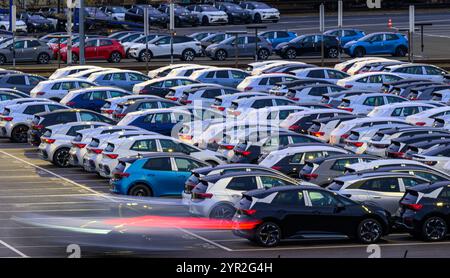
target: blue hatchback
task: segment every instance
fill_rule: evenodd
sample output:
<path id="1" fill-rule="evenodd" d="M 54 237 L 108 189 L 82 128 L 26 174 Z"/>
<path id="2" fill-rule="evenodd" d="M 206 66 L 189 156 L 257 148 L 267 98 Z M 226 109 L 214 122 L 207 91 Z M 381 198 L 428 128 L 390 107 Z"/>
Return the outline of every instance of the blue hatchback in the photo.
<path id="1" fill-rule="evenodd" d="M 164 196 L 180 196 L 184 188 L 186 180 L 192 175 L 191 171 L 197 168 L 209 166 L 208 164 L 192 157 L 181 153 L 149 153 L 144 155 L 120 159 L 118 165 L 113 172 L 113 176 L 110 181 L 111 188 L 111 192 L 118 194 L 137 196 L 151 196 L 155 197 Z"/>
<path id="2" fill-rule="evenodd" d="M 60 101 L 60 103 L 68 106 L 74 108 L 84 109 L 88 109 L 93 111 L 100 112 L 101 108 L 105 105 L 107 99 L 117 97 L 122 97 L 126 95 L 130 95 L 131 93 L 126 91 L 119 88 L 109 87 L 92 87 L 71 91 Z"/>
<path id="3" fill-rule="evenodd" d="M 266 38 L 272 45 L 274 49 L 278 44 L 291 41 L 293 39 L 297 37 L 297 34 L 293 32 L 285 31 L 269 31 L 262 33 L 261 36 Z"/>
<path id="4" fill-rule="evenodd" d="M 395 33 L 387 32 L 385 33 L 373 33 L 365 36 L 355 41 L 351 41 L 347 43 L 343 46 L 343 51 L 347 54 L 352 57 L 362 57 L 367 54 L 371 55 L 376 54 L 390 54 L 394 56 L 403 57 L 408 53 L 408 41 L 402 33 Z"/>
<path id="5" fill-rule="evenodd" d="M 339 39 L 341 46 L 342 46 L 349 42 L 353 40 L 357 40 L 365 36 L 366 35 L 364 31 L 357 29 L 331 29 L 333 30 L 329 30 L 324 33 L 326 35 L 330 35 L 335 36 Z"/>

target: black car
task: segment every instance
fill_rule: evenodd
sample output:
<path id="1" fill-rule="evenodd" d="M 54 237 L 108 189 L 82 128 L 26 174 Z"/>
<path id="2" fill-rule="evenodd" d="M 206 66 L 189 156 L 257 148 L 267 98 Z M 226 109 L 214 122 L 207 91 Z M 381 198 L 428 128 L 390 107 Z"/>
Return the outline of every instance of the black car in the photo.
<path id="1" fill-rule="evenodd" d="M 423 142 L 439 140 L 444 139 L 450 139 L 450 134 L 432 133 L 434 134 L 427 134 L 414 136 L 409 136 L 395 139 L 391 140 L 391 144 L 387 147 L 386 152 L 386 156 L 389 158 L 403 158 L 407 149 L 411 144 L 415 144 Z"/>
<path id="2" fill-rule="evenodd" d="M 291 71 L 297 70 L 310 68 L 317 67 L 316 65 L 308 64 L 285 64 L 283 65 L 278 65 L 274 66 L 262 71 L 261 73 L 263 74 L 270 73 L 284 73 L 296 75 Z M 291 81 L 294 82 L 296 81 Z"/>
<path id="3" fill-rule="evenodd" d="M 250 13 L 242 8 L 240 5 L 234 3 L 224 2 L 215 2 L 214 5 L 218 10 L 225 12 L 228 16 L 228 22 L 232 24 L 240 23 L 244 23 L 248 24 L 252 22 L 252 17 Z"/>
<path id="4" fill-rule="evenodd" d="M 314 137 L 293 132 L 287 131 L 281 131 L 278 133 L 267 136 L 258 142 L 257 143 L 245 142 L 240 142 L 234 146 L 233 151 L 233 155 L 230 160 L 230 162 L 235 163 L 256 163 L 268 154 L 270 151 L 277 150 L 290 144 L 305 143 L 322 143 L 320 140 Z"/>
<path id="5" fill-rule="evenodd" d="M 410 100 L 429 100 L 433 97 L 433 93 L 437 91 L 449 89 L 450 85 L 447 85 L 442 84 L 438 85 L 431 85 L 417 88 L 411 89 L 409 93 L 406 97 Z"/>
<path id="6" fill-rule="evenodd" d="M 28 32 L 32 33 L 33 32 L 51 32 L 54 30 L 54 26 L 51 20 L 48 19 L 41 15 L 37 14 L 32 14 L 24 12 L 20 14 L 20 20 L 24 21 L 26 23 Z"/>
<path id="7" fill-rule="evenodd" d="M 390 226 L 389 220 L 390 214 L 383 209 L 375 206 L 358 203 L 331 191 L 314 186 L 280 186 L 265 190 L 255 190 L 244 193 L 242 199 L 236 207 L 237 210 L 233 219 L 233 233 L 238 236 L 243 237 L 264 247 L 275 247 L 282 239 L 296 239 L 313 236 L 320 237 L 340 236 L 345 235 L 352 239 L 356 239 L 362 243 L 367 244 L 376 243 L 383 236 L 388 234 Z"/>
<path id="8" fill-rule="evenodd" d="M 434 85 L 438 85 L 441 83 L 431 81 L 428 81 L 424 82 L 418 82 L 405 84 L 401 84 L 393 87 L 390 92 L 392 94 L 404 97 L 407 97 L 409 94 L 411 90 L 424 87 L 425 88 L 428 86 Z"/>
<path id="9" fill-rule="evenodd" d="M 110 124 L 116 124 L 115 121 L 98 113 L 94 112 L 90 110 L 82 109 L 66 109 L 62 110 L 56 110 L 51 112 L 47 112 L 36 114 L 33 119 L 31 123 L 31 127 L 28 131 L 28 142 L 32 145 L 37 147 L 40 143 L 40 138 L 46 130 L 46 127 L 53 125 L 72 122 L 83 121 L 89 121 L 104 122 Z"/>
<path id="10" fill-rule="evenodd" d="M 332 58 L 336 58 L 338 55 L 339 44 L 339 40 L 334 36 L 318 34 L 309 34 L 300 36 L 288 42 L 278 44 L 275 50 L 276 54 L 283 58 L 290 59 L 294 59 L 298 56 L 303 55 L 320 55 L 321 51 L 322 39 L 323 36 L 324 46 L 324 53 L 325 57 Z"/>
<path id="11" fill-rule="evenodd" d="M 448 227 L 450 224 L 450 182 L 446 181 L 436 183 L 419 185 L 408 188 L 400 201 L 400 207 L 396 215 L 398 218 L 397 225 L 407 229 L 412 236 L 427 241 L 437 241 L 444 240 L 448 233 Z"/>
<path id="12" fill-rule="evenodd" d="M 13 73 L 15 74 L 0 75 L 0 88 L 3 89 L 7 88 L 12 89 L 18 90 L 25 93 L 29 94 L 30 92 L 39 82 L 47 80 L 47 78 L 37 75 L 33 74 L 19 73 Z"/>
<path id="13" fill-rule="evenodd" d="M 332 82 L 324 79 L 320 79 L 308 78 L 306 79 L 302 79 L 291 81 L 289 81 L 279 82 L 274 85 L 270 91 L 270 94 L 279 95 L 283 95 L 287 93 L 289 88 L 301 86 L 304 86 L 312 84 L 335 84 Z"/>
<path id="14" fill-rule="evenodd" d="M 365 173 L 382 172 L 392 172 L 407 173 L 414 176 L 426 179 L 432 183 L 436 182 L 445 181 L 450 181 L 450 176 L 443 172 L 437 170 L 432 167 L 425 165 L 409 165 L 399 164 L 399 165 L 379 167 L 373 169 L 369 169 L 357 172 L 361 174 Z"/>
<path id="15" fill-rule="evenodd" d="M 193 27 L 198 26 L 200 23 L 198 17 L 196 16 L 190 11 L 186 8 L 175 3 L 174 8 L 174 21 L 175 27 L 179 27 L 185 25 L 189 25 Z M 170 16 L 170 5 L 166 3 L 159 5 L 158 10 L 160 11 L 168 16 Z"/>
<path id="16" fill-rule="evenodd" d="M 450 143 L 450 138 L 446 138 L 444 139 L 440 139 L 428 141 L 421 142 L 413 144 L 408 145 L 407 149 L 405 153 L 404 158 L 409 159 L 414 159 L 414 157 L 420 158 L 420 155 L 431 156 L 448 156 L 450 153 L 448 153 L 448 147 Z"/>
<path id="17" fill-rule="evenodd" d="M 386 93 L 390 93 L 391 91 L 395 86 L 404 85 L 410 84 L 423 82 L 427 82 L 429 80 L 421 79 L 402 79 L 400 80 L 383 83 L 381 90 L 381 92 Z"/>
<path id="18" fill-rule="evenodd" d="M 144 9 L 148 7 L 149 24 L 152 25 L 156 25 L 164 27 L 166 27 L 167 24 L 169 20 L 168 15 L 164 14 L 157 9 L 149 5 L 139 5 L 133 7 L 126 11 L 125 16 L 125 21 L 141 22 L 142 24 L 144 21 Z"/>
<path id="19" fill-rule="evenodd" d="M 331 108 L 336 108 L 341 104 L 343 99 L 347 97 L 359 95 L 369 93 L 374 93 L 370 91 L 348 90 L 342 90 L 344 91 L 328 93 L 323 95 L 322 94 L 322 98 L 320 102 L 330 107 Z"/>

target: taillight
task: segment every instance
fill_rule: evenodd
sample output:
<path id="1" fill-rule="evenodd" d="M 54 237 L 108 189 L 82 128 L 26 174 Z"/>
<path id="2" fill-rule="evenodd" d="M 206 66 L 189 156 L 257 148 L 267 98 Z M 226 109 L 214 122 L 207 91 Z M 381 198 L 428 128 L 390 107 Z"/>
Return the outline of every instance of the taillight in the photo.
<path id="1" fill-rule="evenodd" d="M 114 117 L 118 118 L 122 118 L 126 116 L 126 114 L 122 113 L 118 113 L 120 114 L 114 114 Z"/>
<path id="2" fill-rule="evenodd" d="M 244 214 L 247 215 L 251 216 L 249 215 L 254 215 L 257 211 L 254 209 L 243 209 L 239 210 Z"/>
<path id="3" fill-rule="evenodd" d="M 95 149 L 91 148 L 87 150 L 90 152 L 92 152 L 98 154 L 100 154 L 104 151 L 101 149 Z"/>
<path id="4" fill-rule="evenodd" d="M 80 143 L 72 143 L 72 145 L 73 147 L 82 149 L 83 148 L 87 145 L 86 144 Z"/>
<path id="5" fill-rule="evenodd" d="M 326 134 L 323 132 L 310 132 L 311 135 L 318 137 L 324 136 Z"/>
<path id="6" fill-rule="evenodd" d="M 117 173 L 113 173 L 113 177 L 116 179 L 120 179 L 125 177 L 129 177 L 130 175 L 129 173 L 119 172 L 115 172 Z"/>
<path id="7" fill-rule="evenodd" d="M 301 175 L 306 179 L 309 180 L 316 179 L 318 176 L 318 174 L 305 174 Z"/>
<path id="8" fill-rule="evenodd" d="M 36 95 L 40 96 L 45 95 L 45 92 L 37 92 Z"/>
<path id="9" fill-rule="evenodd" d="M 57 140 L 48 138 L 43 138 L 40 140 L 44 143 L 51 144 L 55 142 Z"/>
<path id="10" fill-rule="evenodd" d="M 176 97 L 165 97 L 168 99 L 173 101 L 177 101 L 179 99 Z"/>
<path id="11" fill-rule="evenodd" d="M 35 125 L 37 124 L 33 124 L 32 126 L 33 127 L 31 128 L 36 130 L 44 128 L 44 126 L 39 124 Z"/>
<path id="12" fill-rule="evenodd" d="M 13 117 L 2 117 L 3 122 L 4 121 L 8 121 L 8 122 L 13 120 Z"/>
<path id="13" fill-rule="evenodd" d="M 418 100 L 418 98 L 416 97 L 410 97 L 409 99 L 412 101 Z"/>
<path id="14" fill-rule="evenodd" d="M 104 113 L 109 114 L 111 114 L 115 111 L 111 109 L 107 109 L 109 110 L 104 110 Z"/>
<path id="15" fill-rule="evenodd" d="M 229 150 L 233 150 L 234 146 L 234 145 L 221 144 L 219 147 L 225 149 Z"/>
<path id="16" fill-rule="evenodd" d="M 401 205 L 405 206 L 405 207 L 414 211 L 418 211 L 422 209 L 423 207 L 423 205 L 421 204 L 407 204 L 401 203 Z"/>
<path id="17" fill-rule="evenodd" d="M 244 88 L 244 91 L 249 91 L 253 89 L 253 87 L 249 86 L 248 86 Z"/>
<path id="18" fill-rule="evenodd" d="M 423 126 L 427 123 L 423 122 L 416 122 L 415 125 L 419 126 Z"/>
<path id="19" fill-rule="evenodd" d="M 139 92 L 139 94 L 149 94 L 150 92 L 150 91 L 145 89 L 141 89 Z"/>
<path id="20" fill-rule="evenodd" d="M 105 154 L 106 156 L 112 159 L 117 159 L 118 158 L 118 154 Z"/>
<path id="21" fill-rule="evenodd" d="M 343 87 L 345 88 L 351 88 L 354 86 L 352 85 L 348 84 Z"/>
<path id="22" fill-rule="evenodd" d="M 272 166 L 271 168 L 275 170 L 279 171 L 283 168 L 280 166 Z"/>
<path id="23" fill-rule="evenodd" d="M 211 193 L 194 193 L 192 197 L 195 199 L 209 199 L 213 197 L 213 194 Z"/>
<path id="24" fill-rule="evenodd" d="M 347 133 L 340 136 L 342 139 L 347 139 L 350 135 L 351 134 Z"/>
<path id="25" fill-rule="evenodd" d="M 398 158 L 402 158 L 404 155 L 404 153 L 402 152 L 391 152 L 390 154 L 394 157 Z"/>
<path id="26" fill-rule="evenodd" d="M 68 106 L 74 106 L 76 103 L 72 101 L 70 101 L 65 104 Z"/>
<path id="27" fill-rule="evenodd" d="M 345 107 L 340 107 L 342 106 L 338 107 L 338 109 L 344 110 L 349 112 L 353 112 L 354 109 L 353 108 Z"/>
<path id="28" fill-rule="evenodd" d="M 247 156 L 251 154 L 251 152 L 249 151 L 241 151 L 235 150 L 235 152 L 244 156 Z"/>
<path id="29" fill-rule="evenodd" d="M 220 111 L 224 111 L 225 109 L 225 107 L 224 107 L 219 106 L 215 108 L 218 109 Z"/>
<path id="30" fill-rule="evenodd" d="M 291 125 L 291 127 L 290 125 L 288 129 L 294 131 L 298 130 L 299 128 L 300 130 L 300 126 L 296 125 Z"/>
<path id="31" fill-rule="evenodd" d="M 296 97 L 288 97 L 288 99 L 290 99 L 294 101 L 299 101 L 300 99 Z"/>
<path id="32" fill-rule="evenodd" d="M 358 148 L 363 146 L 364 143 L 362 142 L 348 142 L 351 144 L 356 147 L 358 147 Z"/>
<path id="33" fill-rule="evenodd" d="M 191 104 L 192 102 L 192 100 L 182 100 L 184 99 L 180 100 L 180 103 L 187 105 L 185 104 Z"/>

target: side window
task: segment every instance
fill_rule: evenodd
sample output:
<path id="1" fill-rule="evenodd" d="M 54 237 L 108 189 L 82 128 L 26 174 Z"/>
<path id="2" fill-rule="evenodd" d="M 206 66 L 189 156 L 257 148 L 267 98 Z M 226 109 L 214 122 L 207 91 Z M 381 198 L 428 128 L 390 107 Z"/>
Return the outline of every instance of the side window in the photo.
<path id="1" fill-rule="evenodd" d="M 108 46 L 113 45 L 113 42 L 110 40 L 106 40 L 102 39 L 101 41 L 100 39 L 100 46 Z"/>
<path id="2" fill-rule="evenodd" d="M 369 75 L 368 83 L 381 83 L 383 82 L 383 78 L 382 75 L 371 75 L 370 77 Z"/>
<path id="3" fill-rule="evenodd" d="M 8 78 L 7 83 L 10 84 L 20 85 L 24 85 L 26 84 L 25 77 L 26 76 L 20 75 L 18 76 L 12 76 Z"/>
<path id="4" fill-rule="evenodd" d="M 165 171 L 172 171 L 171 163 L 169 158 L 150 158 L 152 159 L 148 159 L 146 163 L 143 166 L 143 168 L 148 170 Z"/>
<path id="5" fill-rule="evenodd" d="M 133 73 L 128 73 L 129 79 L 131 81 L 145 81 L 149 79 L 145 76 L 139 74 Z"/>
<path id="6" fill-rule="evenodd" d="M 257 185 L 256 178 L 255 176 L 247 176 L 243 177 L 234 177 L 228 184 L 226 188 L 230 190 L 243 191 L 247 191 L 255 189 L 257 189 Z"/>
<path id="7" fill-rule="evenodd" d="M 32 115 L 45 111 L 45 106 L 43 105 L 31 105 L 24 109 L 24 111 L 23 114 Z"/>
<path id="8" fill-rule="evenodd" d="M 388 41 L 397 40 L 398 38 L 398 36 L 394 34 L 386 34 L 386 41 Z"/>
<path id="9" fill-rule="evenodd" d="M 419 180 L 412 178 L 402 178 L 405 188 L 408 188 L 422 183 L 424 183 Z"/>
<path id="10" fill-rule="evenodd" d="M 170 113 L 156 113 L 158 114 L 153 114 L 153 116 L 151 122 L 155 124 L 164 124 L 171 123 L 171 118 Z"/>
<path id="11" fill-rule="evenodd" d="M 207 89 L 206 91 L 202 93 L 202 97 L 204 98 L 213 99 L 218 96 L 222 95 L 220 89 Z"/>
<path id="12" fill-rule="evenodd" d="M 276 196 L 272 202 L 272 204 L 276 205 L 285 206 L 305 206 L 304 196 L 303 191 L 291 190 L 287 191 L 282 191 L 278 192 Z"/>
<path id="13" fill-rule="evenodd" d="M 359 188 L 362 189 L 371 191 L 388 192 L 400 192 L 399 184 L 397 178 L 381 178 L 379 179 L 374 179 L 368 180 L 362 184 Z"/>
<path id="14" fill-rule="evenodd" d="M 229 78 L 228 70 L 220 70 L 216 72 L 216 78 Z"/>
<path id="15" fill-rule="evenodd" d="M 180 151 L 180 146 L 175 142 L 171 140 L 165 139 L 160 139 L 160 144 L 163 152 L 175 152 Z"/>
<path id="16" fill-rule="evenodd" d="M 292 105 L 294 104 L 290 101 L 285 99 L 275 99 L 275 102 L 277 106 Z"/>
<path id="17" fill-rule="evenodd" d="M 43 79 L 35 76 L 28 75 L 28 80 L 30 85 L 36 85 L 40 82 L 44 80 Z"/>
<path id="18" fill-rule="evenodd" d="M 48 108 L 50 112 L 55 110 L 64 109 L 65 107 L 57 105 L 48 105 Z"/>
<path id="19" fill-rule="evenodd" d="M 175 158 L 175 163 L 177 167 L 178 171 L 184 172 L 188 172 L 194 169 L 199 168 L 206 165 L 203 165 L 196 161 L 195 161 L 191 159 L 181 158 L 176 157 L 178 158 Z"/>
<path id="20" fill-rule="evenodd" d="M 117 91 L 109 91 L 109 92 L 111 96 L 111 98 L 118 97 L 120 97 L 126 95 L 125 93 Z"/>
<path id="21" fill-rule="evenodd" d="M 419 108 L 417 107 L 405 107 L 403 110 L 403 116 L 409 116 L 415 114 L 419 112 Z"/>
<path id="22" fill-rule="evenodd" d="M 396 116 L 400 116 L 403 109 L 404 108 L 397 108 L 392 112 L 391 116 L 395 117 Z"/>
<path id="23" fill-rule="evenodd" d="M 335 162 L 331 168 L 333 170 L 343 172 L 347 166 L 355 163 L 359 163 L 358 158 L 349 158 L 347 159 L 340 159 L 336 161 Z"/>
<path id="24" fill-rule="evenodd" d="M 231 73 L 232 78 L 235 79 L 243 79 L 247 77 L 248 76 L 244 73 L 239 71 L 232 70 Z"/>
<path id="25" fill-rule="evenodd" d="M 440 198 L 445 199 L 449 202 L 450 202 L 450 188 L 448 187 L 447 187 L 443 189 L 439 196 Z"/>
<path id="26" fill-rule="evenodd" d="M 363 104 L 369 106 L 379 106 L 384 105 L 384 101 L 382 96 L 378 96 L 380 97 L 369 97 L 365 100 Z"/>
<path id="27" fill-rule="evenodd" d="M 113 73 L 112 76 L 112 80 L 121 81 L 126 81 L 126 74 L 122 72 L 120 73 Z"/>
<path id="28" fill-rule="evenodd" d="M 92 95 L 92 100 L 103 100 L 107 98 L 107 95 L 106 91 L 94 91 L 93 93 L 92 91 L 91 97 Z"/>
<path id="29" fill-rule="evenodd" d="M 404 102 L 405 100 L 401 98 L 389 96 L 385 97 L 387 98 L 388 103 L 395 103 Z"/>
<path id="30" fill-rule="evenodd" d="M 98 116 L 93 113 L 85 112 L 80 112 L 80 117 L 81 121 L 101 121 Z"/>
<path id="31" fill-rule="evenodd" d="M 328 192 L 322 191 L 309 190 L 308 193 L 309 198 L 313 207 L 328 207 L 337 205 L 337 201 L 332 194 Z"/>
<path id="32" fill-rule="evenodd" d="M 74 126 L 72 127 L 67 131 L 66 135 L 75 137 L 77 135 L 77 131 L 82 130 L 90 127 L 88 126 L 90 125 L 77 125 L 79 126 Z"/>
<path id="33" fill-rule="evenodd" d="M 216 71 L 211 71 L 207 73 L 205 78 L 214 78 L 215 72 Z"/>
<path id="34" fill-rule="evenodd" d="M 327 87 L 312 87 L 308 94 L 308 95 L 315 96 L 321 96 L 328 93 Z"/>
<path id="35" fill-rule="evenodd" d="M 307 77 L 314 78 L 325 78 L 324 70 L 311 70 L 307 75 Z"/>
<path id="36" fill-rule="evenodd" d="M 157 152 L 156 140 L 152 140 L 154 139 L 150 140 L 140 140 L 135 142 L 130 149 L 134 151 L 156 152 Z"/>
<path id="37" fill-rule="evenodd" d="M 57 83 L 53 84 L 53 86 L 51 88 L 51 90 L 59 90 L 60 89 L 61 83 Z"/>
<path id="38" fill-rule="evenodd" d="M 153 109 L 158 108 L 158 102 L 152 101 L 154 102 L 145 102 L 140 104 L 137 109 L 138 110 Z"/>
<path id="39" fill-rule="evenodd" d="M 441 75 L 443 71 L 441 69 L 429 66 L 425 66 L 426 73 L 429 75 Z"/>
<path id="40" fill-rule="evenodd" d="M 76 88 L 75 82 L 63 82 L 61 85 L 61 90 L 71 90 Z"/>
<path id="41" fill-rule="evenodd" d="M 258 100 L 254 101 L 254 102 L 251 107 L 257 109 L 267 107 L 269 107 L 273 105 L 271 99 L 260 99 L 262 100 Z"/>
<path id="42" fill-rule="evenodd" d="M 278 186 L 294 185 L 294 184 L 287 181 L 283 180 L 279 178 L 268 176 L 262 176 L 260 177 L 262 184 L 262 186 L 265 188 L 270 188 Z"/>

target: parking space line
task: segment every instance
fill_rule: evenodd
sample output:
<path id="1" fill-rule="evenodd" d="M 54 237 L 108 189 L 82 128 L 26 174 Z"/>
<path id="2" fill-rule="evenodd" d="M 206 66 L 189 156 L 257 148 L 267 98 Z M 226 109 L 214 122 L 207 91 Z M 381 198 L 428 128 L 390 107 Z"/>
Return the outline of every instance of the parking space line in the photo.
<path id="1" fill-rule="evenodd" d="M 224 246 L 211 240 L 205 238 L 201 236 L 189 231 L 182 228 L 177 228 L 180 230 L 187 234 L 188 234 L 201 240 L 213 245 L 222 249 L 229 252 L 234 251 L 234 250 Z"/>
<path id="2" fill-rule="evenodd" d="M 7 248 L 20 256 L 20 257 L 24 258 L 28 258 L 28 256 L 23 253 L 12 246 L 8 244 L 2 240 L 0 240 L 0 244 L 1 244 Z"/>
<path id="3" fill-rule="evenodd" d="M 92 211 L 110 211 L 110 209 L 57 209 L 53 210 L 14 210 L 0 211 L 0 213 L 25 213 L 44 212 L 65 212 Z"/>

